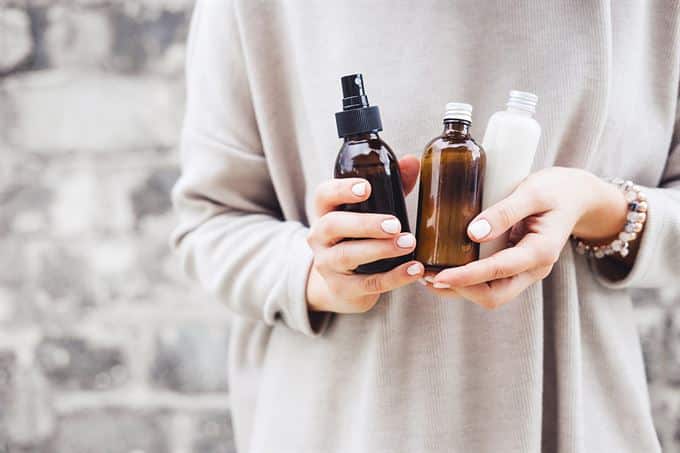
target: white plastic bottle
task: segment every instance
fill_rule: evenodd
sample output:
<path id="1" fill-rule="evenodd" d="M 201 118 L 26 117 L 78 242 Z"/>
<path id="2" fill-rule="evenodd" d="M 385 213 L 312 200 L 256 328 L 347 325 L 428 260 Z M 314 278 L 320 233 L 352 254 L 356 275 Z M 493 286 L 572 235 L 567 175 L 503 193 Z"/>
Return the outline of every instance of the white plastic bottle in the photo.
<path id="1" fill-rule="evenodd" d="M 541 133 L 541 128 L 539 124 L 533 117 L 538 98 L 534 93 L 514 91 L 510 92 L 506 110 L 497 112 L 491 116 L 484 136 L 482 145 L 486 152 L 487 157 L 485 178 L 483 192 L 483 209 L 486 209 L 509 195 L 530 172 Z M 480 258 L 485 258 L 507 247 L 508 233 L 488 243 L 482 243 L 480 247 Z"/>

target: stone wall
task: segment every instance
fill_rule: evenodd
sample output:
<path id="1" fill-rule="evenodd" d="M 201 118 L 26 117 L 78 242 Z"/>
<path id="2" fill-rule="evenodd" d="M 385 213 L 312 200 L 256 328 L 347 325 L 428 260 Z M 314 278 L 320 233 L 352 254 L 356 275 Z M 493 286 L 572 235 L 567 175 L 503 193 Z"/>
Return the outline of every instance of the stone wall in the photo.
<path id="1" fill-rule="evenodd" d="M 176 146 L 183 108 L 183 69 L 184 47 L 192 0 L 0 0 L 0 452 L 91 453 L 195 453 L 233 452 L 226 367 L 229 324 L 226 311 L 185 280 L 169 251 L 168 236 L 174 222 L 168 192 L 178 175 Z"/>
<path id="2" fill-rule="evenodd" d="M 176 146 L 183 105 L 182 64 L 192 0 L 0 0 L 0 452 L 99 453 L 213 453 L 233 451 L 226 372 L 228 323 L 226 311 L 184 280 L 166 244 L 174 221 L 167 193 L 178 175 Z M 680 451 L 680 298 L 675 294 L 639 293 L 639 317 L 657 427 L 667 452 Z"/>

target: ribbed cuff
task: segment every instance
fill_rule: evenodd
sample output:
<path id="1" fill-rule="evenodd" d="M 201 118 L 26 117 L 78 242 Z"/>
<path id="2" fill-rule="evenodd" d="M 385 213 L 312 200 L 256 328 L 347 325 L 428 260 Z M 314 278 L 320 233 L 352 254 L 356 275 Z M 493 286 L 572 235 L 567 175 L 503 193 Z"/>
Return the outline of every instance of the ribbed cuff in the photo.
<path id="1" fill-rule="evenodd" d="M 310 313 L 306 298 L 306 287 L 313 260 L 313 253 L 306 241 L 307 229 L 301 228 L 289 245 L 290 249 L 290 259 L 287 271 L 288 291 L 288 299 L 283 311 L 286 315 L 285 323 L 291 328 L 311 337 L 322 335 L 330 321 L 332 314 L 319 312 Z"/>
<path id="2" fill-rule="evenodd" d="M 665 255 L 660 248 L 666 233 L 666 227 L 668 223 L 668 219 L 674 204 L 670 202 L 663 192 L 671 189 L 659 189 L 643 188 L 643 193 L 647 196 L 648 206 L 647 218 L 635 260 L 629 271 L 619 278 L 606 275 L 595 266 L 597 279 L 605 286 L 613 289 L 636 288 L 651 288 L 657 286 L 657 280 L 663 280 L 659 274 L 664 274 L 669 270 L 660 268 L 664 266 L 663 258 Z"/>

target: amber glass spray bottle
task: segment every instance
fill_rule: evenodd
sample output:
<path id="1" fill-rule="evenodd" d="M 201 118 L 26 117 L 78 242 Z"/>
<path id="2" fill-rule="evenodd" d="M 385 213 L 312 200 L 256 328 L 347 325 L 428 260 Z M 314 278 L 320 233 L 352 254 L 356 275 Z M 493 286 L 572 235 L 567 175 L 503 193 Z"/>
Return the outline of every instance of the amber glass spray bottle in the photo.
<path id="1" fill-rule="evenodd" d="M 472 105 L 460 103 L 448 103 L 443 119 L 444 129 L 442 135 L 432 140 L 427 146 L 422 156 L 418 214 L 416 260 L 421 261 L 427 270 L 437 272 L 445 268 L 461 266 L 479 258 L 479 244 L 471 241 L 467 235 L 467 226 L 481 210 L 483 181 L 486 159 L 484 151 L 471 137 L 470 132 Z"/>
<path id="2" fill-rule="evenodd" d="M 399 219 L 403 232 L 409 232 L 409 226 L 402 183 L 397 159 L 393 152 L 377 133 L 383 130 L 378 106 L 369 106 L 364 86 L 362 74 L 354 74 L 341 77 L 343 95 L 343 111 L 336 113 L 336 123 L 339 137 L 345 139 L 336 160 L 334 173 L 336 178 L 357 177 L 367 179 L 371 186 L 371 195 L 365 202 L 343 205 L 340 209 L 353 212 L 390 214 Z M 412 259 L 412 253 L 398 257 L 385 259 L 361 265 L 354 272 L 367 274 L 387 271 Z"/>

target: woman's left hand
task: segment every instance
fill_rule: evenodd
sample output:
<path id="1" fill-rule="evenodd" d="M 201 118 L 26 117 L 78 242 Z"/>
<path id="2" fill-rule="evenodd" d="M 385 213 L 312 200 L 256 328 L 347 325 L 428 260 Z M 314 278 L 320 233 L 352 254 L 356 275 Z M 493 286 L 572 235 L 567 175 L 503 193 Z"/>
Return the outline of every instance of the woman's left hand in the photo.
<path id="1" fill-rule="evenodd" d="M 515 298 L 530 285 L 548 276 L 571 234 L 594 243 L 602 243 L 612 240 L 622 229 L 626 218 L 627 204 L 623 195 L 619 189 L 586 171 L 572 168 L 554 167 L 536 172 L 525 179 L 510 196 L 480 213 L 469 225 L 468 234 L 475 242 L 487 242 L 510 230 L 510 240 L 514 245 L 487 258 L 459 267 L 447 269 L 427 278 L 433 290 L 441 295 L 457 295 L 488 308 L 495 308 Z"/>

